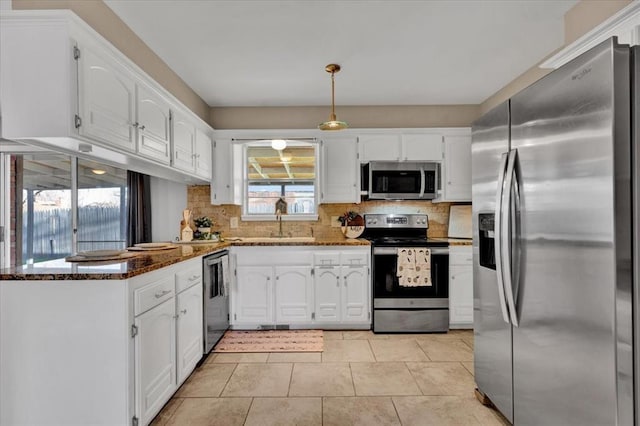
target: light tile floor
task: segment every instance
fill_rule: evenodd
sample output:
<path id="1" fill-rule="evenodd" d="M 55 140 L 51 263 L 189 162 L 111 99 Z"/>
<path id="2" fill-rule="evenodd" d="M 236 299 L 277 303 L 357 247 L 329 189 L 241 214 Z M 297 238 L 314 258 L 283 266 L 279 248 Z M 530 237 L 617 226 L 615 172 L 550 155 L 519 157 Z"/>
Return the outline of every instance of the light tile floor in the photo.
<path id="1" fill-rule="evenodd" d="M 466 330 L 453 330 L 446 334 L 374 334 L 369 331 L 324 331 L 324 353 L 308 353 L 212 354 L 186 381 L 153 422 L 152 426 L 249 425 L 361 425 L 365 426 L 388 425 L 508 425 L 507 421 L 497 412 L 480 404 L 474 396 L 473 363 L 473 333 Z"/>

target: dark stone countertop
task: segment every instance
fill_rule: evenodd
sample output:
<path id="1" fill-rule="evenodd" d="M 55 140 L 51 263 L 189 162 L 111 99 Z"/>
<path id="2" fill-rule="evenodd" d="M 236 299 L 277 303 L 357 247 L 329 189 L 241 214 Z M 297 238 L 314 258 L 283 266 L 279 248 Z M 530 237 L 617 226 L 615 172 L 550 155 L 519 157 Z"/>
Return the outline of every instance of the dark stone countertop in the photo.
<path id="1" fill-rule="evenodd" d="M 177 244 L 173 249 L 153 251 L 140 251 L 136 256 L 121 260 L 86 262 L 67 262 L 63 259 L 54 260 L 0 270 L 0 281 L 11 281 L 44 280 L 52 281 L 61 280 L 119 280 L 126 279 L 149 272 L 196 257 L 206 255 L 232 246 L 331 246 L 335 245 L 348 246 L 370 246 L 369 241 L 354 239 L 335 239 L 331 238 L 305 242 L 279 241 L 227 241 L 208 244 L 196 243 L 192 244 L 184 243 Z"/>

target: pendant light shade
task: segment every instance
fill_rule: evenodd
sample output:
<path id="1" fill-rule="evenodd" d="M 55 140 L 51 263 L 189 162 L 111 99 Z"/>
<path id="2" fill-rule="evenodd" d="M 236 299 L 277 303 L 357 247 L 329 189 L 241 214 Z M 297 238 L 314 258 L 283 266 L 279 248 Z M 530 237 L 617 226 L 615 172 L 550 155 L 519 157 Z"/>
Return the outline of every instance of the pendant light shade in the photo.
<path id="1" fill-rule="evenodd" d="M 338 121 L 335 113 L 335 73 L 339 72 L 341 68 L 338 64 L 330 64 L 325 67 L 326 71 L 331 74 L 331 112 L 329 120 L 320 124 L 318 127 L 321 130 L 340 130 L 348 128 L 347 123 L 342 121 Z"/>

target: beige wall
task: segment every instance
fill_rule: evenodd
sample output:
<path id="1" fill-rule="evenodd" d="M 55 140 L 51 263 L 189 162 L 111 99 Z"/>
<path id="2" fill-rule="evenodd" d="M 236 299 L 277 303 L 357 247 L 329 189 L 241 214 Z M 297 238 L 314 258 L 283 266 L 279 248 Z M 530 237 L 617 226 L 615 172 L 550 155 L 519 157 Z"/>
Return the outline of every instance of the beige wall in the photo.
<path id="1" fill-rule="evenodd" d="M 12 9 L 70 9 L 108 40 L 118 49 L 202 119 L 208 121 L 210 112 L 207 104 L 140 39 L 108 6 L 100 0 L 12 0 Z"/>
<path id="2" fill-rule="evenodd" d="M 346 121 L 351 128 L 436 127 L 466 127 L 479 116 L 479 105 L 426 105 L 424 106 L 337 106 L 336 111 L 339 120 Z M 330 112 L 330 106 L 317 107 L 313 106 L 304 107 L 215 107 L 211 109 L 210 124 L 217 129 L 279 129 L 316 128 L 318 124 L 328 119 Z"/>
<path id="3" fill-rule="evenodd" d="M 515 79 L 503 88 L 483 102 L 480 106 L 480 114 L 483 114 L 549 73 L 551 69 L 543 69 L 539 68 L 539 64 L 592 29 L 629 4 L 632 0 L 583 0 L 578 3 L 566 13 L 564 18 L 565 34 L 565 40 L 563 46 L 559 46 L 556 50 L 540 60 L 540 62 Z"/>
<path id="4" fill-rule="evenodd" d="M 565 26 L 565 45 L 571 43 L 626 6 L 631 3 L 631 0 L 583 0 L 578 3 L 565 14 L 564 22 Z"/>

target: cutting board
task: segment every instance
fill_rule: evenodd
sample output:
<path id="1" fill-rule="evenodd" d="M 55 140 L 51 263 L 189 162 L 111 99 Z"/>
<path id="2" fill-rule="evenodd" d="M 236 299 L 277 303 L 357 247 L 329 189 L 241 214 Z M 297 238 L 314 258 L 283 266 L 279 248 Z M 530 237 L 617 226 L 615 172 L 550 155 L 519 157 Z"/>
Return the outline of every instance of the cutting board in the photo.
<path id="1" fill-rule="evenodd" d="M 450 211 L 448 233 L 448 238 L 472 238 L 472 220 L 471 205 L 457 205 L 450 207 Z"/>

